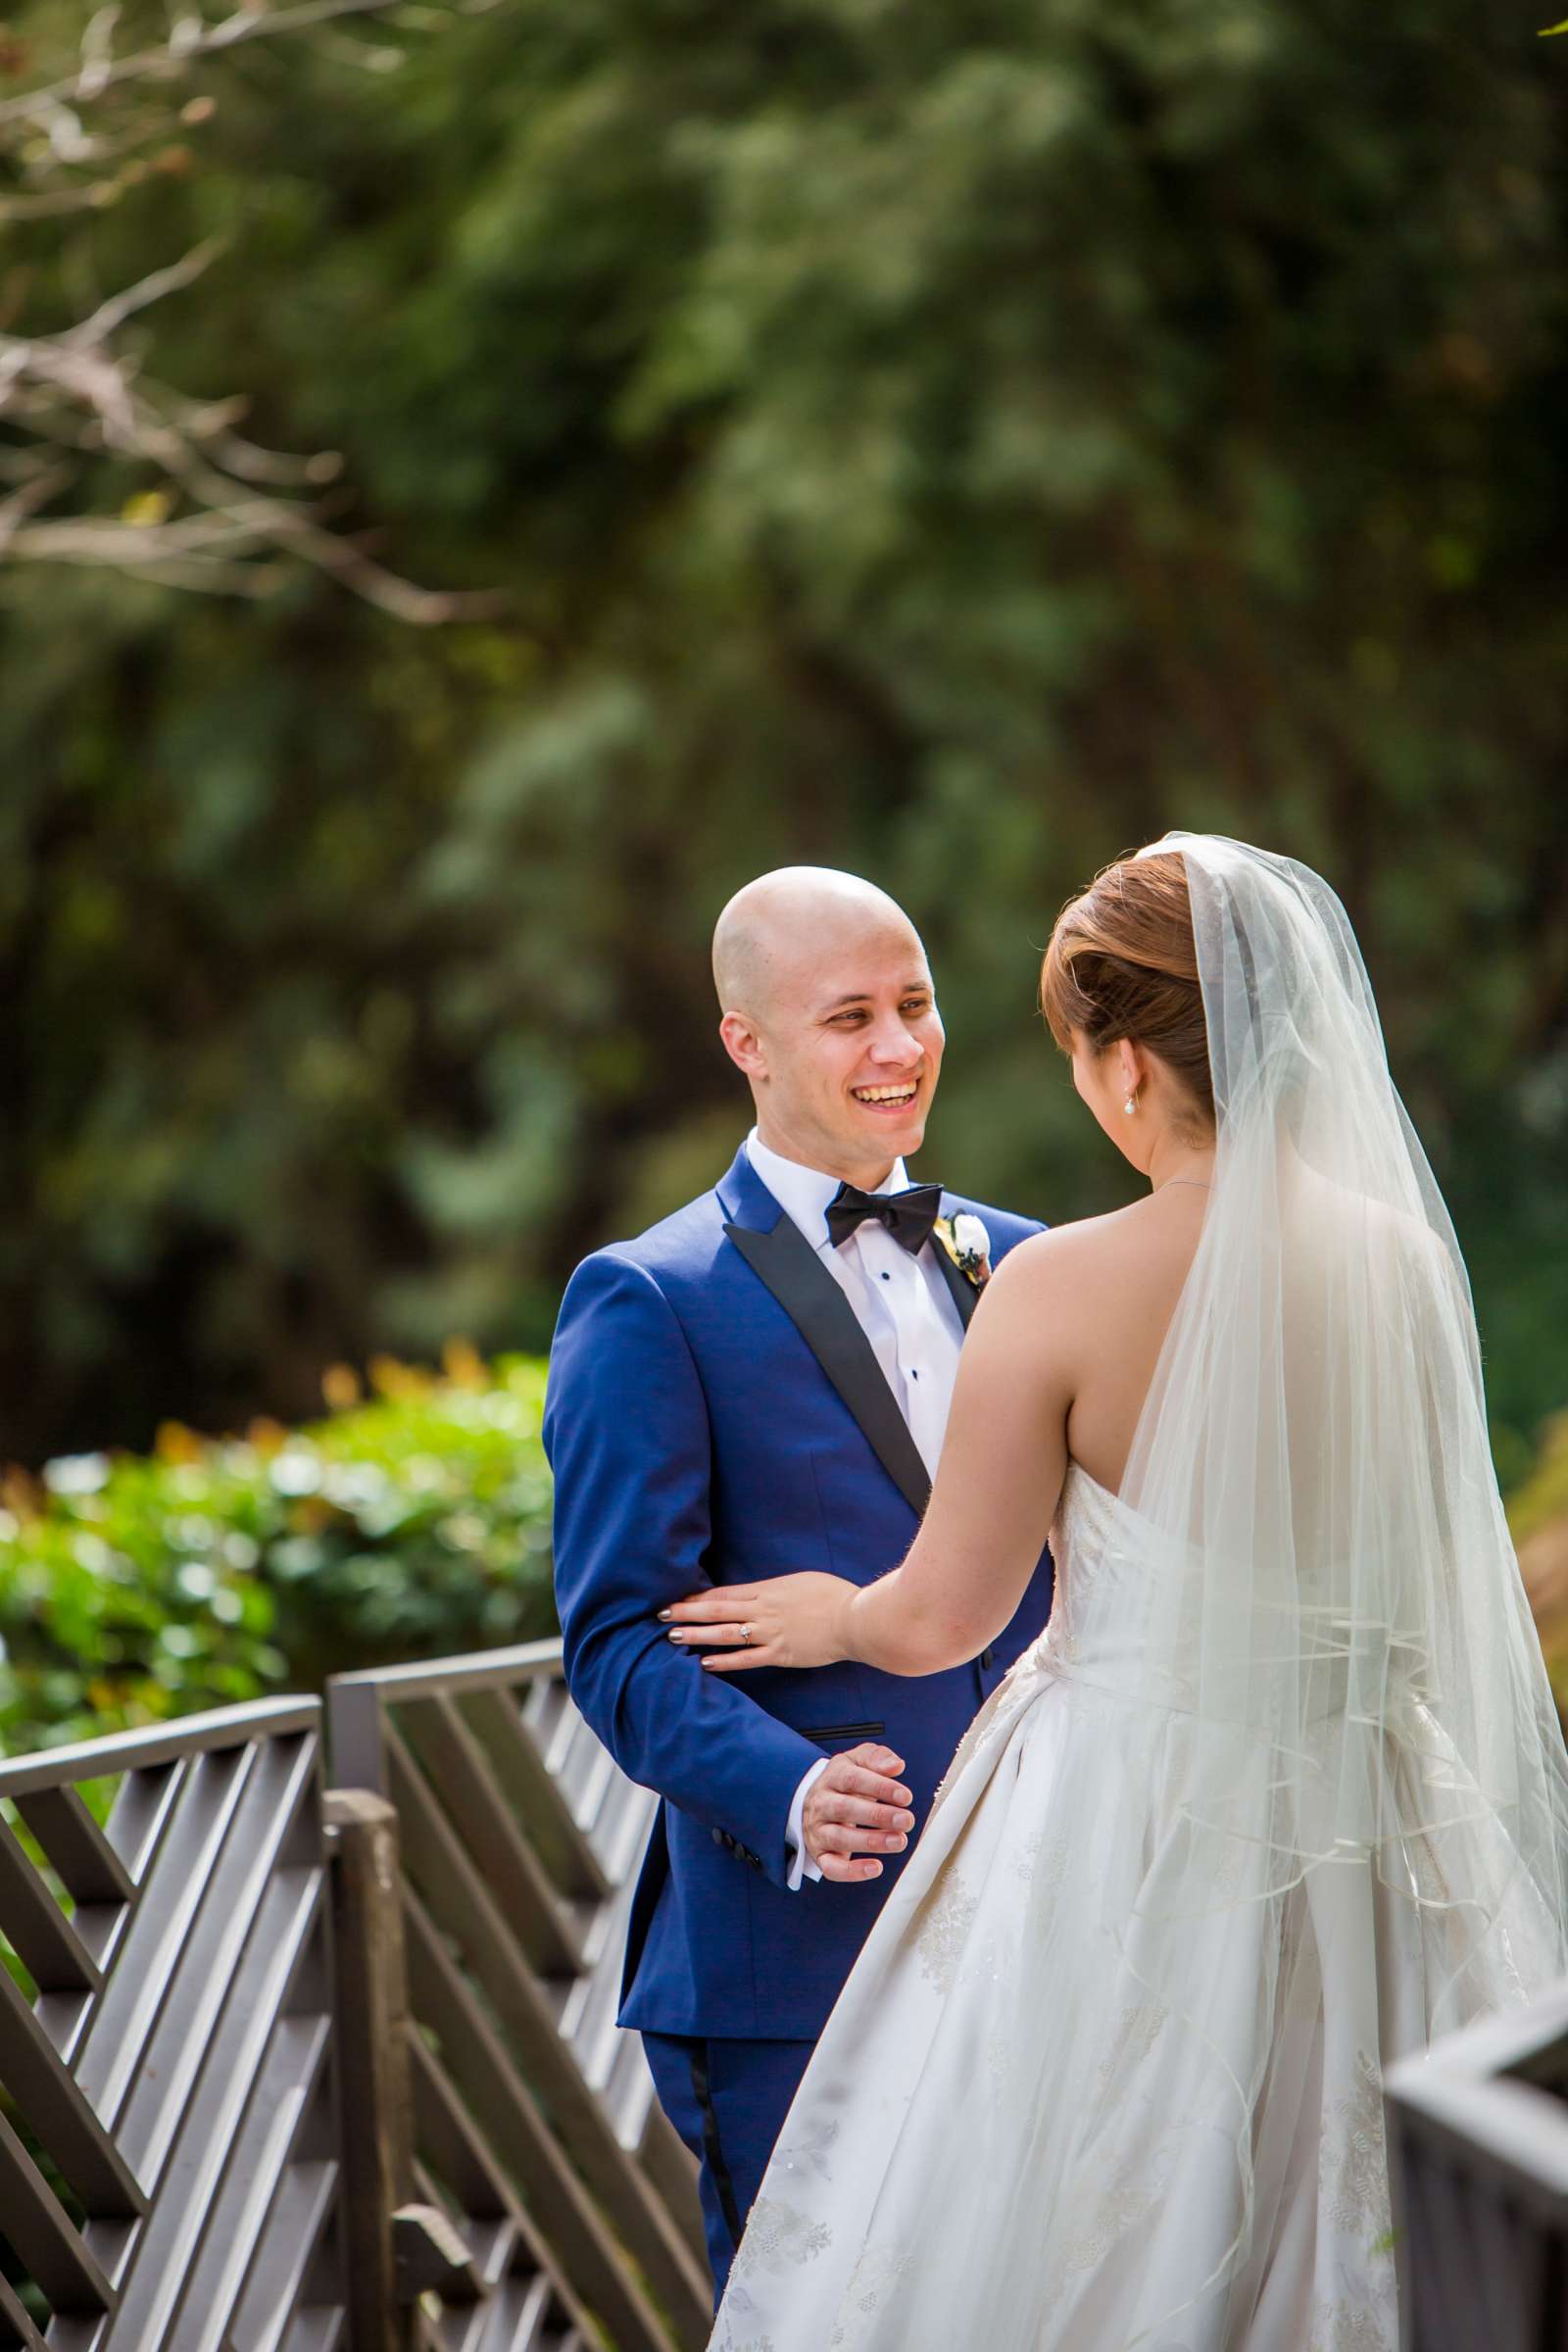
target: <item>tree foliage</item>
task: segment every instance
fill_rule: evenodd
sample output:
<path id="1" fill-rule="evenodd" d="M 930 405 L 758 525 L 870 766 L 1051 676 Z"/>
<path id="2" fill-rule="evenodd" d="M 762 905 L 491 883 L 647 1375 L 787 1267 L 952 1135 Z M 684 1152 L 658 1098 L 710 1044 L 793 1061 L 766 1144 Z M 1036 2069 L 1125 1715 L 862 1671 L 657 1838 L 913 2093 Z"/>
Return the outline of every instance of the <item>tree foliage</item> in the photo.
<path id="1" fill-rule="evenodd" d="M 927 1167 L 1052 1220 L 1122 1198 L 1125 1177 L 1055 1069 L 1031 1003 L 1037 951 L 1063 897 L 1112 855 L 1174 824 L 1224 829 L 1307 858 L 1343 891 L 1378 987 L 1396 1072 L 1471 1256 L 1504 1468 L 1568 1387 L 1560 1168 L 1568 1133 L 1568 645 L 1555 561 L 1567 511 L 1562 65 L 1523 21 L 1440 0 L 1132 1 L 767 0 L 726 11 L 691 0 L 512 0 L 409 56 L 395 79 L 287 77 L 260 45 L 233 64 L 195 170 L 137 188 L 101 217 L 14 232 L 43 292 L 126 282 L 146 254 L 224 236 L 226 258 L 147 324 L 160 372 L 202 393 L 244 380 L 269 446 L 341 449 L 361 506 L 412 572 L 503 593 L 506 616 L 419 636 L 308 579 L 258 607 L 196 602 L 105 577 L 4 576 L 0 941 L 7 1128 L 0 1142 L 0 1353 L 14 1452 L 143 1439 L 170 1410 L 203 1425 L 305 1409 L 321 1361 L 470 1330 L 484 1346 L 541 1345 L 573 1255 L 711 1181 L 745 1123 L 711 1030 L 704 952 L 713 910 L 747 873 L 797 857 L 857 866 L 906 898 L 931 944 L 952 1045 Z"/>

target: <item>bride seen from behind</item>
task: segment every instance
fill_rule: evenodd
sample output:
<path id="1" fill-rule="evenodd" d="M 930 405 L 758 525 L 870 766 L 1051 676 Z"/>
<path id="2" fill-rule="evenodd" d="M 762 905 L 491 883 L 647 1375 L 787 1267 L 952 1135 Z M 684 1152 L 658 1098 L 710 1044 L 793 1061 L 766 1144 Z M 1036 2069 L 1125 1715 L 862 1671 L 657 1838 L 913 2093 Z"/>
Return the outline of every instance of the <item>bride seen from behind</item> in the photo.
<path id="1" fill-rule="evenodd" d="M 671 1629 L 713 1673 L 852 1659 L 916 1675 L 973 1656 L 1008 1618 L 1051 1523 L 1059 1578 L 1053 1619 L 966 1734 L 913 1856 L 829 2020 L 765 2178 L 714 2330 L 724 2352 L 924 2352 L 972 2340 L 1014 2352 L 1395 2352 L 1398 2324 L 1380 2096 L 1384 2065 L 1489 2009 L 1531 1997 L 1564 1970 L 1568 1799 L 1562 1745 L 1490 1464 L 1473 1312 L 1452 1229 L 1390 1078 L 1370 989 L 1340 902 L 1307 868 L 1216 837 L 1175 835 L 1108 870 L 1057 919 L 1042 974 L 1045 1011 L 1090 1111 L 1152 1184 L 1147 1200 L 1020 1245 L 987 1288 L 965 1348 L 930 1509 L 904 1565 L 867 1586 L 795 1575 L 692 1596 Z"/>

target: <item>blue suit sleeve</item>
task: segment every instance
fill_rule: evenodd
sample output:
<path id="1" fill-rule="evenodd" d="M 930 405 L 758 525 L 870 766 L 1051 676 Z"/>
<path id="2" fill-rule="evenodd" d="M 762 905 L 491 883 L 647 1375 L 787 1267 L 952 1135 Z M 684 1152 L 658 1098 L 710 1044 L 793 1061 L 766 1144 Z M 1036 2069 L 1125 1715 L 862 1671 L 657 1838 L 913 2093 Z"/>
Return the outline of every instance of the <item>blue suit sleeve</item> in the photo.
<path id="1" fill-rule="evenodd" d="M 672 1644 L 656 1612 L 710 1581 L 706 1565 L 710 1540 L 710 1439 L 705 1395 L 679 1321 L 649 1270 L 605 1251 L 585 1260 L 568 1285 L 552 1349 L 543 1439 L 555 1476 L 556 1586 L 568 1686 L 579 1710 L 626 1774 L 705 1824 L 737 1839 L 781 1886 L 787 1884 L 786 1829 L 794 1791 L 821 1751 L 764 1711 L 735 1683 L 704 1672 L 695 1655 Z"/>
<path id="2" fill-rule="evenodd" d="M 997 1246 L 993 1249 L 993 1263 L 998 1264 L 1022 1242 L 1050 1229 L 1043 1222 L 1006 1213 L 992 1210 L 981 1214 L 989 1214 L 996 1233 Z"/>

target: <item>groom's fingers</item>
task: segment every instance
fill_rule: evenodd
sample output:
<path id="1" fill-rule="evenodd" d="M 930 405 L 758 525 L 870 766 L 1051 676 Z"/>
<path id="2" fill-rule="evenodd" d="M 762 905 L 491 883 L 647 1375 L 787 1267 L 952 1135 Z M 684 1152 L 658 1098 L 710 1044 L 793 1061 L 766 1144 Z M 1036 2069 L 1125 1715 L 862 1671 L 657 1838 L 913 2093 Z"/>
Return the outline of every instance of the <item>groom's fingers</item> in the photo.
<path id="1" fill-rule="evenodd" d="M 830 1852 L 825 1852 L 816 1858 L 825 1880 L 841 1883 L 857 1883 L 877 1878 L 881 1875 L 883 1866 L 881 1861 L 845 1856 Z"/>
<path id="2" fill-rule="evenodd" d="M 891 1834 L 843 1826 L 830 1822 L 818 1827 L 814 1841 L 819 1859 L 825 1853 L 855 1854 L 903 1851 L 907 1842 L 907 1834 Z"/>
<path id="3" fill-rule="evenodd" d="M 865 1798 L 833 1795 L 819 1798 L 816 1809 L 818 1818 L 829 1823 L 861 1826 L 868 1829 L 896 1833 L 906 1833 L 914 1827 L 912 1813 L 892 1804 L 875 1803 Z"/>
<path id="4" fill-rule="evenodd" d="M 824 1790 L 830 1788 L 840 1794 L 892 1805 L 907 1806 L 911 1801 L 910 1791 L 884 1772 L 871 1770 L 853 1761 L 851 1757 L 841 1756 L 834 1759 L 820 1784 Z M 901 1759 L 889 1758 L 894 1769 L 901 1769 Z"/>

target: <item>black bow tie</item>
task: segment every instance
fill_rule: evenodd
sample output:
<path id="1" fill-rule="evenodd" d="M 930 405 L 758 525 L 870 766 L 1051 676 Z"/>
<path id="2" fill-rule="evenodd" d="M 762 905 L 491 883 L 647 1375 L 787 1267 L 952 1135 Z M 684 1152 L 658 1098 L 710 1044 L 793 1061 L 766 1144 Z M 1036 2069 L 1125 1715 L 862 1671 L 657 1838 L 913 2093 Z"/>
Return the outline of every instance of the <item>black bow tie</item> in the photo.
<path id="1" fill-rule="evenodd" d="M 942 1188 L 938 1183 L 915 1186 L 894 1194 L 870 1194 L 845 1182 L 826 1209 L 826 1223 L 834 1247 L 845 1241 L 867 1217 L 881 1223 L 901 1246 L 912 1255 L 917 1252 L 928 1238 L 941 1211 Z"/>

